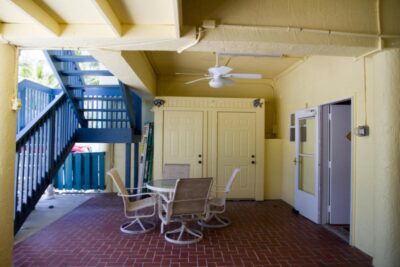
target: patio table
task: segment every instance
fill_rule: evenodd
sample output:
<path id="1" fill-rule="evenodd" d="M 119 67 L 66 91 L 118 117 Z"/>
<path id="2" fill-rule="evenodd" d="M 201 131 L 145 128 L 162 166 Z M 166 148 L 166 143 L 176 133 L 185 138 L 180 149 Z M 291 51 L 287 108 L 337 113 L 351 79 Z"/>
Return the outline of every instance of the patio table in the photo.
<path id="1" fill-rule="evenodd" d="M 173 193 L 175 189 L 175 185 L 178 179 L 161 179 L 157 180 L 154 180 L 147 183 L 146 186 L 148 189 L 157 193 L 167 193 L 171 194 Z"/>

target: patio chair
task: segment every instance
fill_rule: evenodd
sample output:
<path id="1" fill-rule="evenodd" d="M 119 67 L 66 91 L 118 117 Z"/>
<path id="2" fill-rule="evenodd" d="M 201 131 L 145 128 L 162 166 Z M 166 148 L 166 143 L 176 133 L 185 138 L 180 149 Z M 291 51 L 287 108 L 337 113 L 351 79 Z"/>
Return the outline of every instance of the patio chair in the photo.
<path id="1" fill-rule="evenodd" d="M 116 169 L 111 169 L 106 173 L 111 177 L 115 184 L 117 188 L 118 192 L 118 196 L 122 197 L 123 202 L 124 206 L 124 213 L 126 218 L 130 219 L 130 221 L 124 223 L 120 226 L 120 230 L 124 233 L 133 234 L 140 234 L 149 232 L 155 228 L 155 224 L 156 223 L 142 220 L 144 218 L 149 218 L 154 217 L 156 211 L 156 207 L 157 199 L 155 194 L 149 193 L 145 193 L 129 194 L 128 191 L 134 190 L 139 188 L 126 188 L 122 181 L 121 177 Z M 146 209 L 152 210 L 150 214 Z M 146 196 L 146 198 L 140 198 Z"/>
<path id="2" fill-rule="evenodd" d="M 160 195 L 161 203 L 160 215 L 161 223 L 161 233 L 164 233 L 164 225 L 170 224 L 172 222 L 178 222 L 182 224 L 179 228 L 165 232 L 164 237 L 167 241 L 176 244 L 190 244 L 198 242 L 203 238 L 203 234 L 201 230 L 193 229 L 188 226 L 188 222 L 201 220 L 207 217 L 207 206 L 212 183 L 212 178 L 182 178 L 177 180 L 174 193 L 171 200 L 164 195 Z"/>
<path id="3" fill-rule="evenodd" d="M 185 178 L 190 177 L 190 164 L 164 164 L 163 173 L 163 179 L 170 179 Z"/>
<path id="4" fill-rule="evenodd" d="M 217 196 L 210 199 L 208 203 L 209 207 L 208 207 L 210 215 L 206 220 L 202 220 L 197 223 L 202 226 L 208 228 L 220 228 L 225 227 L 230 225 L 231 223 L 230 219 L 219 215 L 224 213 L 226 208 L 226 202 L 227 196 L 231 189 L 233 183 L 237 175 L 240 171 L 240 168 L 235 168 L 232 173 L 230 178 L 226 185 L 224 190 L 221 192 L 216 191 Z M 217 194 L 220 193 L 220 196 Z"/>

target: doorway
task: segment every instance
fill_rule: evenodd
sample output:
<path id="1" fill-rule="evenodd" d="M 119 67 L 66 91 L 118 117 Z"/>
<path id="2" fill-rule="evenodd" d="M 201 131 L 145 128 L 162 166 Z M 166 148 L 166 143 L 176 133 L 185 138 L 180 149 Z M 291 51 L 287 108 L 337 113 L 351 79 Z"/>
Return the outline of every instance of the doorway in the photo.
<path id="1" fill-rule="evenodd" d="M 321 223 L 329 230 L 348 242 L 350 241 L 351 209 L 351 174 L 352 164 L 351 157 L 352 137 L 351 133 L 352 103 L 351 99 L 327 104 L 321 106 L 321 201 Z"/>

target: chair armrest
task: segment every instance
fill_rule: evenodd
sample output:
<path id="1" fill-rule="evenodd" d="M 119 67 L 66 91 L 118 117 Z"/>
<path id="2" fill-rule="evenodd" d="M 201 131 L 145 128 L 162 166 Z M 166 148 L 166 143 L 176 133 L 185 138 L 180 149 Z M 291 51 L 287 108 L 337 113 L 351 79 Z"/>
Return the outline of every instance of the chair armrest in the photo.
<path id="1" fill-rule="evenodd" d="M 155 196 L 156 194 L 150 192 L 148 193 L 129 194 L 126 194 L 128 195 L 119 193 L 117 195 L 121 197 L 135 197 L 139 196 L 148 195 Z"/>

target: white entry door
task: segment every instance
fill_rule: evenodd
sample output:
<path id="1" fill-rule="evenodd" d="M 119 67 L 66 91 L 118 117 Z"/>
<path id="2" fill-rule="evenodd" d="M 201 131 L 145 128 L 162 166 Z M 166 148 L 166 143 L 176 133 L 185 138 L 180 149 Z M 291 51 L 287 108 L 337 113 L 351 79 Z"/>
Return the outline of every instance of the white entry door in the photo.
<path id="1" fill-rule="evenodd" d="M 302 215 L 316 223 L 320 223 L 319 196 L 319 144 L 319 124 L 318 109 L 314 108 L 296 112 L 295 117 L 295 133 L 296 155 L 295 161 L 296 165 L 295 190 L 295 207 L 300 213 Z"/>
<path id="2" fill-rule="evenodd" d="M 189 163 L 190 167 L 191 177 L 202 177 L 203 163 L 203 112 L 192 111 L 164 111 L 164 126 L 163 163 Z"/>
<path id="3" fill-rule="evenodd" d="M 217 176 L 216 182 L 218 189 L 224 188 L 232 173 L 233 169 L 239 167 L 241 170 L 236 178 L 228 197 L 239 199 L 255 199 L 255 166 L 257 160 L 255 153 L 255 113 L 218 112 L 218 133 Z"/>

